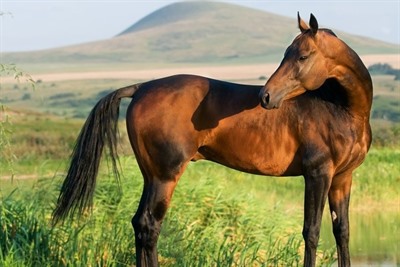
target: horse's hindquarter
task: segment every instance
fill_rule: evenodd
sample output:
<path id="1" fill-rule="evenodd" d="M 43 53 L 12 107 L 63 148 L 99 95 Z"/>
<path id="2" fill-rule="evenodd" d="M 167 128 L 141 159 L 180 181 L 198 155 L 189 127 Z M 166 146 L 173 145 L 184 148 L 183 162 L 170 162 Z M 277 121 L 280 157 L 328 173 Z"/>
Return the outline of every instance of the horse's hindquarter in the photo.
<path id="1" fill-rule="evenodd" d="M 195 154 L 202 134 L 195 129 L 191 120 L 196 108 L 201 101 L 202 95 L 206 94 L 208 86 L 208 79 L 200 77 L 187 75 L 177 75 L 143 83 L 133 98 L 127 112 L 127 126 L 128 134 L 139 164 L 152 166 L 159 175 L 165 175 L 164 172 L 174 172 L 183 167 Z"/>

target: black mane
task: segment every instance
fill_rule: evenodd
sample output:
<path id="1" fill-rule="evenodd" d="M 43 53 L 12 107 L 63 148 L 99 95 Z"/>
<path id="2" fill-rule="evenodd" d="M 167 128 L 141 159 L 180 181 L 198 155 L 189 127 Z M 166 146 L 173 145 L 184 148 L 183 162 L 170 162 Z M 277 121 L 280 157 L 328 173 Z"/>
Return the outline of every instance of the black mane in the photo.
<path id="1" fill-rule="evenodd" d="M 330 29 L 325 28 L 321 28 L 320 30 L 336 37 L 338 36 Z"/>

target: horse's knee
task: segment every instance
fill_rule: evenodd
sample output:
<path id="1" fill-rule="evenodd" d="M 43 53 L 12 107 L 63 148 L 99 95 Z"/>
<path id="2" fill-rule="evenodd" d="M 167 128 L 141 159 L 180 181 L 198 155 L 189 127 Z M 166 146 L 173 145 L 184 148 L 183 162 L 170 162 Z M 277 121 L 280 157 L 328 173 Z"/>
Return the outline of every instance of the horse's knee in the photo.
<path id="1" fill-rule="evenodd" d="M 349 241 L 349 229 L 348 225 L 342 224 L 344 223 L 338 224 L 340 223 L 333 223 L 333 233 L 337 242 L 340 244 L 347 244 Z"/>
<path id="2" fill-rule="evenodd" d="M 161 223 L 156 220 L 152 215 L 147 212 L 140 215 L 137 214 L 133 217 L 131 222 L 135 232 L 136 243 L 142 247 L 148 249 L 152 249 L 156 247 L 157 242 L 161 227 Z"/>
<path id="3" fill-rule="evenodd" d="M 316 249 L 318 245 L 319 237 L 319 231 L 318 229 L 310 228 L 304 228 L 302 234 L 305 242 L 308 247 L 312 249 Z"/>

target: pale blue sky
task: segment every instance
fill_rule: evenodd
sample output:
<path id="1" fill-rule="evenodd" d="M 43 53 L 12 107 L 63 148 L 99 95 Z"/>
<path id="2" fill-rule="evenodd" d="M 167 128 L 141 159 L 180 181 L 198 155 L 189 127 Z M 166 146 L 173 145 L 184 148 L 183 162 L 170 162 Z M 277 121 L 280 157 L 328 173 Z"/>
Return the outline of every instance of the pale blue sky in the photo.
<path id="1" fill-rule="evenodd" d="M 155 1 L 119 0 L 113 1 L 107 0 L 0 0 L 0 10 L 3 14 L 0 18 L 0 52 L 15 51 L 25 51 L 51 48 L 105 39 L 112 37 L 119 33 L 149 13 L 177 1 Z M 295 18 L 298 10 L 304 18 L 308 19 L 309 13 L 313 13 L 317 18 L 321 26 L 377 39 L 393 43 L 400 44 L 400 0 L 350 1 L 339 0 L 333 1 L 303 1 L 299 0 L 261 1 L 254 0 L 246 1 L 228 1 L 224 1 L 271 12 L 289 17 Z"/>

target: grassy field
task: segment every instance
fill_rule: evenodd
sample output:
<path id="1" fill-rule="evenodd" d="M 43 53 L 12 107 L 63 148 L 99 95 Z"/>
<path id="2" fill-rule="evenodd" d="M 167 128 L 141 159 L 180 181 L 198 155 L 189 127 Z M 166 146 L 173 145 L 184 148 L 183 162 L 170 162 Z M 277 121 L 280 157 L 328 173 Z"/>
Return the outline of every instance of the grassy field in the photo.
<path id="1" fill-rule="evenodd" d="M 164 266 L 289 266 L 301 264 L 303 244 L 301 234 L 303 182 L 302 178 L 270 178 L 247 175 L 205 161 L 190 166 L 178 185 L 160 237 L 159 252 Z M 108 174 L 107 169 L 103 168 L 96 192 L 93 214 L 67 222 L 61 226 L 50 228 L 50 214 L 58 193 L 58 188 L 63 176 L 60 171 L 52 178 L 40 178 L 27 180 L 1 181 L 1 243 L 0 264 L 6 266 L 49 266 L 71 264 L 78 266 L 130 266 L 134 264 L 134 240 L 130 219 L 137 206 L 142 186 L 139 170 L 132 157 L 123 157 L 121 162 L 124 170 L 123 194 L 119 193 L 117 185 Z M 397 245 L 399 241 L 398 236 L 400 172 L 396 164 L 400 159 L 400 151 L 395 149 L 372 150 L 366 162 L 355 175 L 351 205 L 351 219 L 352 233 L 351 244 L 353 259 L 361 261 L 371 260 L 375 263 L 383 262 L 398 263 L 400 257 Z M 320 265 L 331 265 L 335 260 L 333 244 L 329 241 L 330 235 L 329 219 L 324 221 L 318 256 Z M 367 222 L 375 219 L 373 226 Z"/>
<path id="2" fill-rule="evenodd" d="M 64 266 L 70 264 L 77 266 L 134 266 L 134 237 L 130 220 L 136 209 L 142 188 L 142 179 L 134 158 L 131 154 L 124 131 L 122 131 L 122 148 L 123 190 L 121 194 L 116 183 L 107 170 L 107 164 L 103 164 L 96 192 L 93 214 L 72 220 L 54 228 L 50 227 L 50 215 L 57 197 L 59 186 L 64 176 L 68 155 L 82 123 L 80 119 L 70 119 L 51 116 L 18 114 L 14 113 L 12 123 L 6 127 L 12 144 L 9 150 L 12 155 L 2 155 L 0 162 L 1 172 L 0 189 L 0 237 L 1 243 L 0 266 Z M 294 266 L 302 264 L 303 243 L 301 235 L 302 222 L 303 178 L 271 178 L 245 174 L 208 162 L 198 162 L 190 165 L 178 185 L 159 240 L 159 253 L 162 266 Z M 354 175 L 351 205 L 351 251 L 353 263 L 396 266 L 400 261 L 398 225 L 400 221 L 399 211 L 400 195 L 400 150 L 399 146 L 383 147 L 376 146 L 370 152 L 365 162 Z M 331 266 L 335 261 L 335 250 L 328 213 L 324 215 L 318 258 L 319 266 Z"/>

